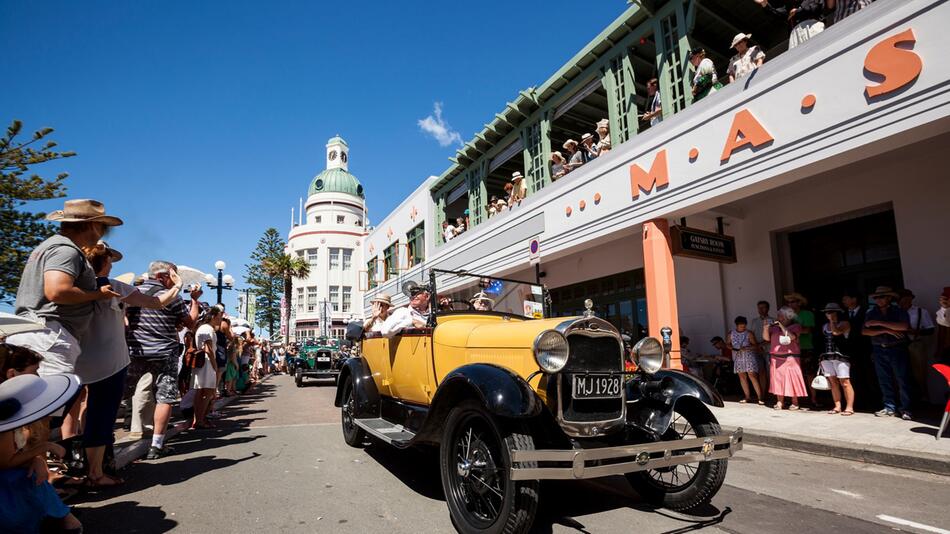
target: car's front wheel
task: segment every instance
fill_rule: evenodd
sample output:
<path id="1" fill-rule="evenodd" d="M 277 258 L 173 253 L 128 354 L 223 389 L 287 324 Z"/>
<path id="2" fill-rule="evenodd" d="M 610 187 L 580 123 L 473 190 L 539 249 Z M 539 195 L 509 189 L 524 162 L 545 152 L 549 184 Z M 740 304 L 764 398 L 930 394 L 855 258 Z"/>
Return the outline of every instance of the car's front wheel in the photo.
<path id="1" fill-rule="evenodd" d="M 687 512 L 709 503 L 724 482 L 728 462 L 725 458 L 700 463 L 684 464 L 670 467 L 626 474 L 626 478 L 641 497 L 647 502 L 673 510 Z M 670 427 L 663 436 L 663 440 L 673 440 L 715 436 L 721 434 L 721 429 L 715 417 L 703 405 L 678 403 L 675 409 Z"/>
<path id="2" fill-rule="evenodd" d="M 517 425 L 500 422 L 475 401 L 467 401 L 454 408 L 447 418 L 440 447 L 440 467 L 443 487 L 452 520 L 457 529 L 464 534 L 523 533 L 530 528 L 536 512 L 539 495 L 538 480 L 516 481 L 510 480 L 511 450 L 534 450 L 534 440 Z"/>
<path id="3" fill-rule="evenodd" d="M 341 411 L 341 418 L 344 441 L 349 445 L 353 447 L 359 448 L 363 446 L 366 439 L 366 433 L 363 429 L 356 425 L 354 421 L 355 413 L 355 401 L 353 383 L 352 377 L 348 377 L 343 387 Z"/>
<path id="4" fill-rule="evenodd" d="M 302 387 L 303 385 L 303 373 L 302 369 L 298 367 L 295 372 L 295 382 L 297 387 Z"/>

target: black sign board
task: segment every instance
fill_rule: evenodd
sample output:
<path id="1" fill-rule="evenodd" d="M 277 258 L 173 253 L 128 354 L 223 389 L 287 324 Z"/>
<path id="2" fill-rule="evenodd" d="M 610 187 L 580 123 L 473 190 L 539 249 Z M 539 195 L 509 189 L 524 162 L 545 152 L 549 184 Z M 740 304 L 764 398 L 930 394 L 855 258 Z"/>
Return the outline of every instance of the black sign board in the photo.
<path id="1" fill-rule="evenodd" d="M 737 261 L 734 237 L 686 227 L 674 226 L 671 230 L 672 255 L 676 255 L 725 263 L 733 263 Z"/>

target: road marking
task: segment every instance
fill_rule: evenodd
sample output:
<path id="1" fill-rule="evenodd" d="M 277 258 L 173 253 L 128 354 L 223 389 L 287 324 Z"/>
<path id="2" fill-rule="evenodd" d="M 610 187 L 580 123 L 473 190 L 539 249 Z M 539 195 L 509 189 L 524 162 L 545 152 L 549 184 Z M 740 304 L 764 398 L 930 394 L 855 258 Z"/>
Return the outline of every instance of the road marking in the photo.
<path id="1" fill-rule="evenodd" d="M 948 530 L 912 521 L 907 520 L 892 516 L 882 514 L 882 515 L 875 516 L 880 520 L 929 532 L 940 534 L 950 534 L 950 530 Z"/>
<path id="2" fill-rule="evenodd" d="M 846 496 L 856 499 L 863 499 L 864 497 L 860 494 L 844 490 L 835 489 L 831 489 L 833 492 Z"/>
<path id="3" fill-rule="evenodd" d="M 277 425 L 251 425 L 247 428 L 252 429 L 273 429 L 286 428 L 303 427 L 326 426 L 335 426 L 340 424 L 337 421 L 332 423 L 321 423 L 299 424 Z"/>

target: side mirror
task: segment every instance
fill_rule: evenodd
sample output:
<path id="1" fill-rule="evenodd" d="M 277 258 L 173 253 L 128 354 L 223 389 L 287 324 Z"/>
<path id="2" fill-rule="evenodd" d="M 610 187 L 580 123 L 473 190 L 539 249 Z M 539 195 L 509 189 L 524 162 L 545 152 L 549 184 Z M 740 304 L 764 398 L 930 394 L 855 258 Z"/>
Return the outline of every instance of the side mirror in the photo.
<path id="1" fill-rule="evenodd" d="M 358 341 L 362 338 L 363 334 L 363 323 L 361 322 L 355 321 L 348 324 L 346 329 L 345 338 L 346 340 L 354 342 Z"/>

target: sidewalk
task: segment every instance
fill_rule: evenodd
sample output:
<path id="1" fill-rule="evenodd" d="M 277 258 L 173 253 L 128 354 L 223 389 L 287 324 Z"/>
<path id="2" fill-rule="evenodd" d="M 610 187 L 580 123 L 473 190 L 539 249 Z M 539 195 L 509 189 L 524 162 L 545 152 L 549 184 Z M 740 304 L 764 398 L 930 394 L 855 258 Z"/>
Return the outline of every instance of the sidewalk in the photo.
<path id="1" fill-rule="evenodd" d="M 710 407 L 724 429 L 731 430 L 742 426 L 746 443 L 776 447 L 865 462 L 923 471 L 950 476 L 950 436 L 938 440 L 934 438 L 940 421 L 923 418 L 913 421 L 905 421 L 896 417 L 879 418 L 867 413 L 856 413 L 852 416 L 829 415 L 826 411 L 778 411 L 764 406 L 726 402 L 725 408 Z"/>

